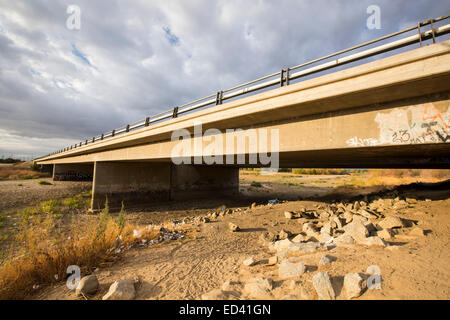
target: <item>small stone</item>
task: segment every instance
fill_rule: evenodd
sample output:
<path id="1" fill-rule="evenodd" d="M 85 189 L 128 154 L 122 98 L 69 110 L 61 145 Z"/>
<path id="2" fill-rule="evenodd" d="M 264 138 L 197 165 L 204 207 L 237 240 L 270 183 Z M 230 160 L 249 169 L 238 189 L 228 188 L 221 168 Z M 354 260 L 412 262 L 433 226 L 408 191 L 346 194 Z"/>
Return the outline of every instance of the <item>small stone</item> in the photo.
<path id="1" fill-rule="evenodd" d="M 278 256 L 273 256 L 269 258 L 268 261 L 268 265 L 275 265 L 277 264 L 279 259 L 278 260 Z"/>
<path id="2" fill-rule="evenodd" d="M 403 227 L 403 223 L 401 219 L 397 217 L 393 216 L 388 216 L 390 217 L 387 217 L 377 224 L 384 229 L 400 228 Z"/>
<path id="3" fill-rule="evenodd" d="M 346 220 L 345 221 L 346 223 L 350 223 L 353 219 L 353 213 L 350 212 L 350 211 L 346 211 L 342 214 L 342 218 Z"/>
<path id="4" fill-rule="evenodd" d="M 204 294 L 201 297 L 202 300 L 226 300 L 227 297 L 223 291 L 219 289 L 214 289 Z"/>
<path id="5" fill-rule="evenodd" d="M 345 233 L 346 234 L 352 236 L 356 241 L 361 240 L 365 238 L 369 235 L 369 232 L 366 227 L 361 221 L 360 219 L 356 219 L 356 217 L 354 217 L 352 222 L 348 224 L 344 227 Z"/>
<path id="6" fill-rule="evenodd" d="M 260 239 L 264 242 L 269 242 L 271 243 L 277 240 L 278 238 L 279 237 L 271 232 L 263 232 L 260 237 Z"/>
<path id="7" fill-rule="evenodd" d="M 81 294 L 86 294 L 90 295 L 96 293 L 98 289 L 99 285 L 98 278 L 94 275 L 90 275 L 82 278 L 79 283 L 76 289 L 76 294 L 77 296 Z"/>
<path id="8" fill-rule="evenodd" d="M 296 243 L 305 242 L 307 238 L 306 236 L 302 234 L 299 234 L 293 238 L 292 241 L 294 243 Z"/>
<path id="9" fill-rule="evenodd" d="M 355 241 L 353 237 L 347 234 L 342 234 L 334 239 L 334 242 L 339 245 L 350 245 L 355 244 Z"/>
<path id="10" fill-rule="evenodd" d="M 239 226 L 238 226 L 235 224 L 230 222 L 229 224 L 229 228 L 231 232 L 236 232 L 240 230 Z"/>
<path id="11" fill-rule="evenodd" d="M 243 265 L 248 266 L 253 266 L 256 262 L 254 258 L 252 257 L 249 258 L 243 261 Z"/>
<path id="12" fill-rule="evenodd" d="M 288 239 L 291 235 L 291 233 L 290 232 L 283 229 L 279 232 L 278 238 L 281 240 Z"/>
<path id="13" fill-rule="evenodd" d="M 361 243 L 368 246 L 380 246 L 385 247 L 386 245 L 384 241 L 380 238 L 377 236 L 373 236 L 365 239 Z"/>
<path id="14" fill-rule="evenodd" d="M 337 260 L 336 257 L 328 255 L 324 255 L 324 257 L 323 255 L 319 261 L 319 265 L 326 265 L 330 264 L 335 261 Z"/>
<path id="15" fill-rule="evenodd" d="M 250 297 L 251 298 L 256 298 L 263 297 L 269 295 L 273 287 L 272 284 L 272 280 L 270 279 L 258 278 L 254 278 L 252 279 L 244 285 L 244 293 Z"/>
<path id="16" fill-rule="evenodd" d="M 410 235 L 417 236 L 424 236 L 425 234 L 424 230 L 421 228 L 416 226 L 416 227 L 413 228 L 409 233 Z"/>
<path id="17" fill-rule="evenodd" d="M 330 278 L 327 272 L 319 272 L 313 276 L 312 280 L 314 288 L 316 291 L 318 295 L 319 300 L 334 300 L 335 298 L 335 293 L 333 288 L 331 284 Z"/>
<path id="18" fill-rule="evenodd" d="M 288 219 L 293 219 L 294 216 L 292 212 L 289 211 L 285 211 L 284 214 L 285 218 Z"/>
<path id="19" fill-rule="evenodd" d="M 254 209 L 256 207 L 256 203 L 252 203 L 251 205 L 251 209 Z"/>
<path id="20" fill-rule="evenodd" d="M 135 291 L 134 282 L 131 280 L 117 280 L 110 286 L 109 290 L 106 295 L 103 296 L 102 300 L 130 300 L 134 299 L 136 294 Z"/>
<path id="21" fill-rule="evenodd" d="M 348 299 L 350 299 L 358 297 L 361 295 L 366 286 L 366 281 L 357 273 L 349 273 L 345 275 L 344 280 L 343 287 L 346 293 L 347 300 Z"/>
<path id="22" fill-rule="evenodd" d="M 278 272 L 281 279 L 285 279 L 302 276 L 301 275 L 305 272 L 305 266 L 302 262 L 298 262 L 295 258 L 291 258 L 286 260 L 285 260 L 281 263 L 278 266 Z"/>
<path id="23" fill-rule="evenodd" d="M 313 223 L 304 223 L 302 227 L 302 231 L 306 233 L 307 235 L 311 236 L 315 234 L 317 230 Z"/>
<path id="24" fill-rule="evenodd" d="M 381 238 L 382 239 L 387 240 L 392 239 L 393 234 L 392 233 L 390 229 L 384 229 L 382 230 L 377 232 L 377 236 Z"/>
<path id="25" fill-rule="evenodd" d="M 330 214 L 326 211 L 322 211 L 319 216 L 322 220 L 323 219 L 330 217 Z"/>

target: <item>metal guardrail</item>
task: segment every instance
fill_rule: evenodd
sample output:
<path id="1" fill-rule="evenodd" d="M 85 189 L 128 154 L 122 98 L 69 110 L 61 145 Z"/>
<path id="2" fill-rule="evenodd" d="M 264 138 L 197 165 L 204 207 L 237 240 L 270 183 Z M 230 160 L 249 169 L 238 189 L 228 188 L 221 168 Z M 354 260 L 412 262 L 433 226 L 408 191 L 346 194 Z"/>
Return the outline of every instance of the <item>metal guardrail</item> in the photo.
<path id="1" fill-rule="evenodd" d="M 176 118 L 185 113 L 211 105 L 220 105 L 226 100 L 277 85 L 282 86 L 289 85 L 291 80 L 293 80 L 366 58 L 413 44 L 418 43 L 422 46 L 423 41 L 431 39 L 436 43 L 436 37 L 450 33 L 450 24 L 435 28 L 434 23 L 450 18 L 450 13 L 444 16 L 420 22 L 416 25 L 358 45 L 290 68 L 283 69 L 280 71 L 233 87 L 170 109 L 161 113 L 146 118 L 85 140 L 47 155 L 45 157 L 57 154 L 71 150 L 116 136 L 130 132 L 139 128 L 147 127 L 154 123 L 168 119 Z M 310 65 L 345 53 L 409 32 L 417 29 L 417 34 L 356 53 L 315 66 L 292 73 L 292 71 L 306 67 Z M 430 26 L 430 30 L 424 31 L 421 28 L 425 26 Z M 264 82 L 260 82 L 271 78 L 276 78 Z"/>

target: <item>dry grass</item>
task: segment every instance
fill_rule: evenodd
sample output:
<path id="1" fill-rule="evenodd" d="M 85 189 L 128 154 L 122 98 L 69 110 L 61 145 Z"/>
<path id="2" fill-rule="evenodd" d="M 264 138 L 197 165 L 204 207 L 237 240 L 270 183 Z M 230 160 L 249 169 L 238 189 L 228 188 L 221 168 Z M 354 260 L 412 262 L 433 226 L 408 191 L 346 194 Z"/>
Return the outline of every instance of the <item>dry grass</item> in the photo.
<path id="1" fill-rule="evenodd" d="M 16 237 L 16 246 L 20 246 L 20 251 L 10 248 L 10 255 L 0 267 L 0 299 L 23 299 L 33 292 L 33 286 L 37 284 L 43 286 L 63 280 L 67 277 L 67 266 L 74 265 L 80 266 L 82 273 L 88 273 L 101 264 L 112 259 L 115 255 L 115 249 L 118 245 L 127 247 L 143 239 L 151 240 L 160 234 L 151 229 L 139 228 L 126 222 L 123 210 L 116 219 L 110 216 L 108 208 L 104 209 L 95 223 L 89 222 L 81 225 L 72 219 L 63 233 L 58 222 L 61 217 L 59 211 L 57 202 L 48 201 L 40 205 L 40 210 L 36 208 L 24 211 L 20 228 L 21 232 Z M 134 232 L 137 228 L 143 234 L 138 238 L 134 237 Z M 47 210 L 45 216 L 37 212 Z"/>
<path id="2" fill-rule="evenodd" d="M 382 177 L 405 178 L 410 178 L 420 180 L 443 180 L 450 179 L 450 170 L 438 169 L 377 169 L 370 169 L 368 173 L 373 177 Z"/>
<path id="3" fill-rule="evenodd" d="M 0 180 L 24 179 L 35 179 L 44 177 L 48 177 L 51 175 L 48 173 L 46 173 L 32 170 L 30 167 L 24 164 L 20 163 L 21 164 L 4 165 L 0 166 Z"/>

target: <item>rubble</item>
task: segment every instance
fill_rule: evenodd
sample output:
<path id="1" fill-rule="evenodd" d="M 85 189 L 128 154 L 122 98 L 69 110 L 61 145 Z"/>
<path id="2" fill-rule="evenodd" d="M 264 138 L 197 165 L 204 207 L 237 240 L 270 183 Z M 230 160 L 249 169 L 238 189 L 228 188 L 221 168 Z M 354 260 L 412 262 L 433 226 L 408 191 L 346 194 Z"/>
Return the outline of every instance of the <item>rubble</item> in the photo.
<path id="1" fill-rule="evenodd" d="M 312 280 L 314 288 L 315 289 L 318 296 L 319 300 L 334 300 L 335 298 L 335 293 L 333 288 L 331 284 L 330 278 L 327 272 L 319 272 L 313 276 Z"/>

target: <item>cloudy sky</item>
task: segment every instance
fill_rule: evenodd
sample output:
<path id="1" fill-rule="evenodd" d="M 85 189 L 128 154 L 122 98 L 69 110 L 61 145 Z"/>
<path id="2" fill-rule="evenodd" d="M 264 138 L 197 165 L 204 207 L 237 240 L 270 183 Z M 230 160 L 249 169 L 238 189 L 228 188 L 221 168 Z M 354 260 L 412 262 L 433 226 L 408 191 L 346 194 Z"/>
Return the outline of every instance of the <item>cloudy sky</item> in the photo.
<path id="1" fill-rule="evenodd" d="M 357 44 L 413 25 L 420 21 L 449 13 L 450 6 L 447 0 L 233 0 L 154 0 L 150 1 L 82 0 L 0 0 L 0 156 L 37 157 L 87 138 L 212 93 Z M 366 25 L 368 5 L 378 5 L 381 10 L 381 29 L 370 30 Z M 67 9 L 72 3 L 81 9 L 81 29 L 70 30 L 66 23 L 69 16 Z"/>

